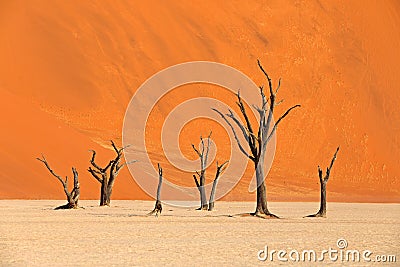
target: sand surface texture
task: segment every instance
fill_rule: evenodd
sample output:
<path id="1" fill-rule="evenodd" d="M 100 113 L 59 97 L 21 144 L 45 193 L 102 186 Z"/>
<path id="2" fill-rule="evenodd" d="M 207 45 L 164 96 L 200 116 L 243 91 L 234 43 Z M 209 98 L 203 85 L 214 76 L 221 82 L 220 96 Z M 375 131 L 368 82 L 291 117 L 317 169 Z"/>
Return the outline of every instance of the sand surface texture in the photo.
<path id="1" fill-rule="evenodd" d="M 336 243 L 338 239 L 343 238 L 349 243 L 347 249 L 368 250 L 372 251 L 371 260 L 377 255 L 396 255 L 400 257 L 399 235 L 400 231 L 400 206 L 396 204 L 352 204 L 328 203 L 328 219 L 309 219 L 301 217 L 317 210 L 318 203 L 270 203 L 271 210 L 284 218 L 279 220 L 266 220 L 250 217 L 229 217 L 225 216 L 253 210 L 253 203 L 217 202 L 215 212 L 205 212 L 165 206 L 161 218 L 143 216 L 154 207 L 154 202 L 140 201 L 112 201 L 112 207 L 97 207 L 97 201 L 81 201 L 85 209 L 57 211 L 51 209 L 58 204 L 63 204 L 63 201 L 17 201 L 1 200 L 0 205 L 0 266 L 7 266 L 205 266 L 238 266 L 283 264 L 276 260 L 262 262 L 257 259 L 257 253 L 267 245 L 269 249 L 289 251 L 295 249 L 299 251 L 313 249 L 320 252 L 324 249 L 338 249 Z M 324 265 L 367 266 L 372 263 L 362 262 L 335 262 L 325 259 L 323 263 L 297 262 L 295 266 L 320 266 Z M 396 266 L 396 263 L 375 264 L 374 266 Z"/>

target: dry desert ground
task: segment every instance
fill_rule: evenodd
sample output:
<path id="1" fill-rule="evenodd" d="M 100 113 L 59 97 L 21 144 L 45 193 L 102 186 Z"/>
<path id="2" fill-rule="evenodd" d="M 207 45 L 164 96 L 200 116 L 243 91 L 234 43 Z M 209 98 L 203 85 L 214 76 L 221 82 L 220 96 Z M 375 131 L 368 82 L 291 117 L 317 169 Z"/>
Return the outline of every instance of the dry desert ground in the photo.
<path id="1" fill-rule="evenodd" d="M 273 250 L 284 250 L 288 253 L 293 249 L 301 253 L 305 250 L 315 250 L 318 258 L 322 250 L 331 248 L 340 251 L 337 246 L 338 239 L 344 239 L 348 242 L 345 250 L 371 251 L 370 259 L 374 261 L 376 256 L 396 255 L 399 262 L 400 254 L 400 204 L 374 204 L 328 203 L 328 218 L 302 218 L 318 209 L 318 203 L 299 203 L 277 202 L 270 203 L 270 209 L 283 219 L 267 220 L 257 218 L 229 216 L 253 210 L 254 202 L 216 202 L 216 211 L 208 212 L 168 206 L 164 205 L 163 215 L 157 218 L 144 216 L 154 207 L 154 202 L 114 200 L 111 207 L 97 207 L 97 201 L 81 201 L 81 205 L 86 209 L 72 210 L 53 210 L 54 207 L 65 202 L 52 200 L 0 200 L 0 266 L 245 266 L 254 265 L 258 266 L 287 265 L 275 257 L 271 263 L 270 257 L 265 261 L 258 260 L 258 252 L 268 246 L 268 254 Z M 396 263 L 377 263 L 361 261 L 357 263 L 342 261 L 332 262 L 327 255 L 323 262 L 301 262 L 293 262 L 286 256 L 290 264 L 297 266 L 323 266 L 327 265 L 348 266 L 396 266 Z"/>

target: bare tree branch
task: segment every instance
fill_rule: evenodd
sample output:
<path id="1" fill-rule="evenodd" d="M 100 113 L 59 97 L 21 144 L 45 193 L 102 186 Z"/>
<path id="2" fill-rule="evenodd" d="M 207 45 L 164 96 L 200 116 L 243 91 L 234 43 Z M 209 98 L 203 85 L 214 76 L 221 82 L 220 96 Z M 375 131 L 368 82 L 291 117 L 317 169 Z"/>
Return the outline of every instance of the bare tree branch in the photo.
<path id="1" fill-rule="evenodd" d="M 130 146 L 129 145 L 121 148 L 118 148 L 112 140 L 110 140 L 112 147 L 116 154 L 115 158 L 109 161 L 109 163 L 103 168 L 96 164 L 95 161 L 96 151 L 90 150 L 92 152 L 92 156 L 90 162 L 94 168 L 89 167 L 88 170 L 96 180 L 100 182 L 101 184 L 100 206 L 109 205 L 113 186 L 116 178 L 122 168 L 127 165 L 137 162 L 138 161 L 134 160 L 129 162 L 125 162 L 121 164 L 121 159 L 123 155 L 123 150 Z"/>
<path id="2" fill-rule="evenodd" d="M 228 161 L 227 161 L 222 164 L 223 165 L 218 166 L 218 161 L 217 164 L 217 170 L 219 168 L 221 174 L 224 170 L 225 170 L 227 166 L 226 165 L 230 162 Z"/>
<path id="3" fill-rule="evenodd" d="M 44 156 L 43 154 L 42 157 L 43 158 L 35 158 L 38 160 L 44 163 L 44 164 L 51 174 L 55 177 L 61 182 L 64 187 L 66 186 L 66 184 L 64 180 L 57 174 L 52 170 L 45 157 Z"/>
<path id="4" fill-rule="evenodd" d="M 68 203 L 64 205 L 60 206 L 54 209 L 67 209 L 78 208 L 78 202 L 80 193 L 78 177 L 78 173 L 76 169 L 72 166 L 72 171 L 74 178 L 74 186 L 70 193 L 68 187 L 68 177 L 67 175 L 64 181 L 59 175 L 54 172 L 48 163 L 43 154 L 41 158 L 35 158 L 38 160 L 42 162 L 52 175 L 58 179 L 62 185 L 63 186 L 63 190 L 67 198 Z"/>
<path id="5" fill-rule="evenodd" d="M 101 183 L 102 183 L 102 178 L 99 176 L 97 175 L 101 175 L 101 172 L 97 171 L 98 170 L 93 169 L 90 167 L 89 166 L 88 170 L 93 176 L 95 179 Z"/>
<path id="6" fill-rule="evenodd" d="M 210 133 L 208 137 L 207 138 L 207 145 L 205 157 L 204 163 L 204 167 L 205 169 L 208 161 L 208 158 L 210 146 L 210 140 L 212 133 L 212 131 L 210 131 Z"/>
<path id="7" fill-rule="evenodd" d="M 202 137 L 202 136 L 200 136 L 201 144 L 201 150 L 202 150 L 201 155 L 201 159 L 203 162 L 204 148 L 205 150 L 204 141 Z"/>
<path id="8" fill-rule="evenodd" d="M 90 161 L 91 165 L 99 171 L 102 172 L 108 171 L 107 170 L 111 165 L 114 162 L 112 161 L 111 160 L 105 168 L 101 168 L 100 166 L 95 163 L 95 161 L 96 151 L 92 150 L 88 150 L 91 152 L 92 152 L 92 157 Z"/>
<path id="9" fill-rule="evenodd" d="M 265 143 L 269 143 L 268 142 L 275 132 L 277 128 L 277 127 L 284 117 L 285 118 L 290 112 L 290 111 L 294 109 L 295 108 L 300 107 L 302 106 L 298 104 L 294 106 L 293 106 L 286 111 L 276 122 L 274 125 L 274 126 L 270 134 L 265 142 Z"/>
<path id="10" fill-rule="evenodd" d="M 281 78 L 279 78 L 278 83 L 278 85 L 275 92 L 275 96 L 277 94 L 280 88 L 281 84 Z"/>
<path id="11" fill-rule="evenodd" d="M 323 178 L 323 172 L 319 165 L 318 166 L 318 173 L 320 182 L 322 183 L 324 179 Z"/>
<path id="12" fill-rule="evenodd" d="M 246 122 L 248 133 L 249 131 L 249 137 L 248 141 L 251 152 L 252 150 L 253 157 L 256 157 L 257 153 L 256 142 L 254 132 L 248 116 L 246 112 L 246 110 L 242 100 L 240 96 L 240 94 L 238 91 L 237 96 L 238 100 L 237 104 L 239 107 L 242 114 L 243 115 Z"/>
<path id="13" fill-rule="evenodd" d="M 110 140 L 112 146 L 116 153 L 119 154 L 120 153 L 119 149 L 118 149 L 113 141 L 114 140 Z"/>
<path id="14" fill-rule="evenodd" d="M 330 176 L 330 172 L 337 157 L 337 154 L 340 148 L 340 146 L 338 146 L 332 159 L 330 165 L 327 169 L 325 179 L 327 182 Z"/>
<path id="15" fill-rule="evenodd" d="M 277 106 L 284 102 L 284 99 L 283 99 L 279 101 L 274 105 Z"/>
<path id="16" fill-rule="evenodd" d="M 253 160 L 255 159 L 251 157 L 244 148 L 241 143 L 233 126 L 226 118 L 224 114 L 221 113 L 221 112 L 214 108 L 211 109 L 213 110 L 219 114 L 225 121 L 230 127 L 232 130 L 232 132 L 237 143 L 240 151 L 247 157 Z"/>
<path id="17" fill-rule="evenodd" d="M 233 120 L 237 125 L 242 132 L 243 135 L 247 142 L 249 142 L 249 131 L 235 116 L 232 111 L 232 110 L 229 109 L 229 114 L 226 114 L 226 116 L 227 116 Z"/>
<path id="18" fill-rule="evenodd" d="M 266 77 L 268 81 L 270 91 L 270 95 L 275 95 L 272 89 L 272 81 L 271 79 L 267 73 L 262 66 L 259 60 L 257 58 L 257 63 L 259 67 Z"/>
<path id="19" fill-rule="evenodd" d="M 196 185 L 199 190 L 200 186 L 200 185 L 195 175 L 193 175 L 194 180 Z"/>
<path id="20" fill-rule="evenodd" d="M 203 156 L 202 155 L 194 145 L 195 144 L 191 144 L 192 147 L 199 157 Z"/>
<path id="21" fill-rule="evenodd" d="M 124 166 L 132 164 L 138 162 L 138 160 L 131 160 L 133 161 L 126 162 L 120 165 L 117 165 L 116 167 L 116 171 L 118 171 L 124 167 Z"/>

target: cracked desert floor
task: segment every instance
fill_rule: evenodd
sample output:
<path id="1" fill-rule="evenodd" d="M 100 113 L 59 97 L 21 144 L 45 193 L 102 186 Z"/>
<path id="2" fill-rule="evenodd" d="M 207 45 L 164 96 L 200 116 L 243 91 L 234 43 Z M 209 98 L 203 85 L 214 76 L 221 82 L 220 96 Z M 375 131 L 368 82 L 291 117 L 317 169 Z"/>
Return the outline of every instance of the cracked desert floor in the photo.
<path id="1" fill-rule="evenodd" d="M 346 250 L 370 250 L 372 262 L 377 255 L 396 255 L 399 262 L 400 254 L 399 238 L 400 228 L 400 204 L 374 204 L 328 203 L 328 217 L 315 219 L 302 217 L 317 210 L 318 203 L 302 203 L 274 202 L 270 203 L 270 209 L 282 218 L 278 220 L 267 220 L 250 217 L 231 217 L 227 216 L 253 211 L 254 203 L 248 202 L 216 202 L 216 211 L 204 212 L 191 209 L 173 207 L 164 205 L 162 216 L 157 218 L 144 216 L 153 208 L 154 202 L 146 201 L 112 201 L 112 207 L 97 207 L 97 201 L 82 201 L 81 205 L 86 209 L 54 211 L 54 207 L 64 201 L 44 200 L 0 200 L 0 266 L 203 266 L 243 266 L 254 265 L 267 266 L 283 264 L 278 260 L 258 261 L 257 253 L 267 245 L 270 250 L 314 250 L 318 253 L 325 249 L 337 249 L 337 239 L 345 239 L 348 245 Z M 320 266 L 324 265 L 343 266 L 396 266 L 396 263 L 381 263 L 361 261 L 357 263 L 351 262 L 332 261 L 326 258 L 323 262 L 295 262 L 295 266 Z"/>

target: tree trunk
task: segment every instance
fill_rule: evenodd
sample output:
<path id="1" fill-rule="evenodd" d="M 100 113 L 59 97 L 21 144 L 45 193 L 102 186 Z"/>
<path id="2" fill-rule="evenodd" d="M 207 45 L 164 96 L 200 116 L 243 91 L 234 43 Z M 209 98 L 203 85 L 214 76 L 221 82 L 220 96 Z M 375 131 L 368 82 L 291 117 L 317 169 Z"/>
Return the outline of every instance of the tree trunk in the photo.
<path id="1" fill-rule="evenodd" d="M 203 173 L 199 174 L 198 174 L 200 178 L 199 181 L 196 177 L 196 175 L 193 175 L 193 177 L 200 195 L 200 207 L 196 210 L 207 210 L 208 208 L 208 207 L 204 185 L 201 181 L 205 181 L 201 178 L 203 174 Z"/>
<path id="2" fill-rule="evenodd" d="M 74 188 L 71 193 L 71 198 L 74 204 L 74 208 L 76 208 L 78 207 L 78 203 L 80 196 L 80 186 L 78 177 L 78 173 L 76 169 L 73 166 L 72 171 L 74 175 Z"/>
<path id="3" fill-rule="evenodd" d="M 327 216 L 326 215 L 326 189 L 327 181 L 323 180 L 322 180 L 320 184 L 321 191 L 320 208 L 318 212 L 319 215 L 323 217 Z"/>
<path id="4" fill-rule="evenodd" d="M 110 206 L 110 198 L 108 184 L 108 180 L 107 176 L 103 176 L 103 179 L 101 185 L 101 193 L 100 202 L 100 206 Z"/>
<path id="5" fill-rule="evenodd" d="M 154 209 L 149 213 L 147 215 L 149 216 L 155 214 L 156 217 L 158 217 L 160 213 L 161 215 L 162 209 L 162 204 L 160 200 L 160 196 L 162 183 L 163 177 L 163 171 L 159 163 L 158 163 L 159 181 L 157 189 L 156 201 Z"/>
<path id="6" fill-rule="evenodd" d="M 214 207 L 214 202 L 209 202 L 208 207 L 208 211 L 213 211 Z"/>
<path id="7" fill-rule="evenodd" d="M 116 153 L 115 159 L 109 161 L 109 163 L 103 168 L 96 164 L 95 161 L 96 151 L 90 150 L 92 153 L 92 157 L 90 161 L 91 165 L 88 170 L 97 181 L 101 184 L 100 201 L 100 206 L 110 206 L 110 198 L 112 193 L 112 189 L 116 178 L 122 168 L 126 165 L 133 163 L 137 161 L 126 162 L 120 165 L 121 158 L 123 155 L 123 150 L 129 146 L 122 147 L 119 150 L 113 141 L 111 141 L 111 145 Z"/>
<path id="8" fill-rule="evenodd" d="M 327 208 L 326 201 L 326 188 L 328 180 L 326 179 L 320 178 L 320 206 L 319 211 L 315 214 L 309 215 L 305 217 L 326 217 L 326 206 Z M 322 174 L 322 171 L 321 172 Z"/>
<path id="9" fill-rule="evenodd" d="M 309 215 L 305 217 L 326 217 L 326 189 L 327 183 L 330 177 L 330 173 L 337 156 L 340 147 L 338 147 L 331 161 L 331 165 L 327 168 L 326 173 L 324 178 L 323 176 L 323 172 L 319 165 L 318 168 L 318 172 L 320 184 L 320 207 L 319 211 L 315 214 Z"/>
<path id="10" fill-rule="evenodd" d="M 267 205 L 266 186 L 265 187 L 264 174 L 264 168 L 263 166 L 264 162 L 263 157 L 261 157 L 256 167 L 255 172 L 256 170 L 257 191 L 257 202 L 256 209 L 253 215 L 263 217 L 269 217 L 278 218 L 277 216 L 269 212 Z"/>
<path id="11" fill-rule="evenodd" d="M 74 187 L 72 191 L 70 193 L 66 187 L 64 191 L 66 194 L 68 203 L 55 208 L 55 210 L 64 209 L 75 209 L 79 208 L 78 203 L 80 195 L 80 187 L 79 183 L 78 174 L 77 170 L 73 167 L 72 166 L 72 170 L 74 177 Z"/>
<path id="12" fill-rule="evenodd" d="M 207 210 L 208 208 L 207 200 L 206 195 L 204 184 L 202 185 L 201 185 L 199 189 L 200 193 L 201 205 L 200 209 L 203 210 Z"/>
<path id="13" fill-rule="evenodd" d="M 218 178 L 215 178 L 213 184 L 212 189 L 210 195 L 210 197 L 208 207 L 208 211 L 212 211 L 214 208 L 214 203 L 216 187 L 218 182 Z"/>
<path id="14" fill-rule="evenodd" d="M 208 211 L 212 211 L 214 208 L 214 203 L 215 195 L 217 184 L 219 180 L 220 175 L 223 173 L 226 168 L 226 164 L 227 165 L 229 161 L 224 162 L 222 165 L 219 165 L 217 160 L 216 165 L 217 165 L 215 177 L 213 183 L 212 189 L 210 195 L 208 207 Z"/>
<path id="15" fill-rule="evenodd" d="M 268 213 L 267 203 L 266 194 L 266 189 L 265 184 L 263 180 L 264 178 L 264 174 L 262 166 L 259 166 L 263 164 L 257 164 L 255 171 L 256 171 L 257 191 L 257 202 L 255 214 L 264 214 Z"/>

